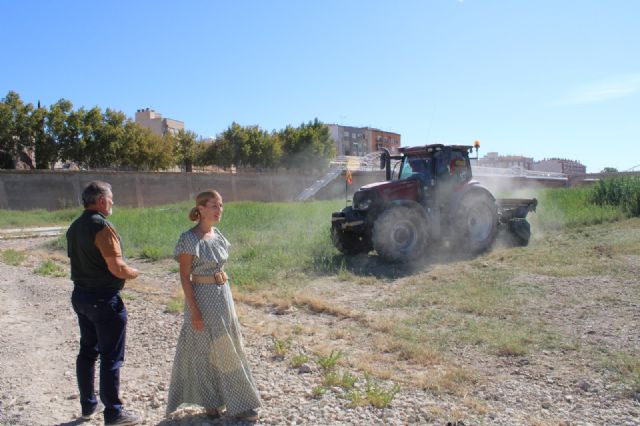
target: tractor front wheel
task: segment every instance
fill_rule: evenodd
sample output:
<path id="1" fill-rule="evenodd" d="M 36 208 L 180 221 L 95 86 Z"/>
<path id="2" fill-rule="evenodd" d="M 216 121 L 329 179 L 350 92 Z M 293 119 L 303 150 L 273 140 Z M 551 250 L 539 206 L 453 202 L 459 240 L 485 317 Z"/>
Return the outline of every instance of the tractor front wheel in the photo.
<path id="1" fill-rule="evenodd" d="M 388 261 L 396 262 L 413 260 L 419 257 L 424 250 L 427 237 L 426 226 L 425 220 L 417 211 L 405 206 L 398 206 L 390 209 L 381 214 L 374 223 L 372 241 L 373 239 L 373 247 L 381 257 Z"/>

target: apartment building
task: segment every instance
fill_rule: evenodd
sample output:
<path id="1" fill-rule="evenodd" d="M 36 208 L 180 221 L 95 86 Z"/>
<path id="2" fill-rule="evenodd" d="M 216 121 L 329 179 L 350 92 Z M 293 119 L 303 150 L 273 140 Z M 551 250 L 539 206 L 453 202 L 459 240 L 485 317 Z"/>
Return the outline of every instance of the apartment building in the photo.
<path id="1" fill-rule="evenodd" d="M 372 152 L 378 151 L 383 147 L 390 149 L 395 152 L 400 145 L 401 135 L 396 133 L 390 132 L 368 127 L 360 127 L 346 126 L 334 124 L 328 124 L 331 136 L 335 142 L 337 155 L 364 156 Z"/>
<path id="2" fill-rule="evenodd" d="M 533 164 L 533 170 L 540 171 L 563 173 L 569 176 L 572 176 L 586 174 L 586 166 L 575 160 L 555 158 L 543 159 L 545 160 L 538 161 Z"/>
<path id="3" fill-rule="evenodd" d="M 496 152 L 488 152 L 487 154 L 478 160 L 478 166 L 486 167 L 505 168 L 518 167 L 527 170 L 532 170 L 534 162 L 533 158 L 516 155 L 506 155 L 504 156 L 500 155 Z"/>
<path id="4" fill-rule="evenodd" d="M 161 136 L 167 133 L 176 134 L 181 130 L 184 130 L 184 123 L 181 121 L 168 118 L 163 118 L 162 115 L 149 108 L 137 110 L 135 114 L 135 122 L 141 126 L 150 130 L 154 133 Z"/>
<path id="5" fill-rule="evenodd" d="M 397 152 L 398 148 L 400 147 L 401 135 L 397 133 L 385 131 L 378 129 L 370 129 L 371 134 L 370 145 L 372 151 L 378 151 L 384 148 L 389 149 L 392 153 Z"/>

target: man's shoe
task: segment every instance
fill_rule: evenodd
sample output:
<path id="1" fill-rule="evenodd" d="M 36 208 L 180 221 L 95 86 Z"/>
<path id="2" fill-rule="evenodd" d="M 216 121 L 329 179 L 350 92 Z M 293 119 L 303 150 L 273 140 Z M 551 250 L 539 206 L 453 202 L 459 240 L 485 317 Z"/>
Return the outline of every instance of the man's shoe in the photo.
<path id="1" fill-rule="evenodd" d="M 117 418 L 112 421 L 108 422 L 105 421 L 105 426 L 115 425 L 122 426 L 135 425 L 141 423 L 141 418 L 132 414 L 130 414 L 123 410 Z"/>
<path id="2" fill-rule="evenodd" d="M 104 404 L 102 404 L 99 400 L 94 408 L 94 409 L 89 412 L 85 413 L 83 413 L 81 417 L 83 421 L 84 420 L 87 421 L 93 418 L 94 416 L 103 412 L 105 408 Z"/>
<path id="3" fill-rule="evenodd" d="M 257 411 L 255 409 L 251 409 L 236 415 L 235 418 L 238 420 L 245 421 L 249 421 L 251 422 L 256 421 L 259 419 L 259 415 Z"/>

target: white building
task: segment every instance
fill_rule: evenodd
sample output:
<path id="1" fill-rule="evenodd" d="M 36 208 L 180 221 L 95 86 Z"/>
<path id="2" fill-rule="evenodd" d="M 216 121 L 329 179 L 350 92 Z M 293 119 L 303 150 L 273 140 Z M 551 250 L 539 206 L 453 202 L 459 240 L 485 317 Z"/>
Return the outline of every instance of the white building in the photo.
<path id="1" fill-rule="evenodd" d="M 163 118 L 162 115 L 149 108 L 137 110 L 135 114 L 135 122 L 141 126 L 150 130 L 154 133 L 161 136 L 167 133 L 176 134 L 181 130 L 184 130 L 184 122 L 168 118 Z"/>

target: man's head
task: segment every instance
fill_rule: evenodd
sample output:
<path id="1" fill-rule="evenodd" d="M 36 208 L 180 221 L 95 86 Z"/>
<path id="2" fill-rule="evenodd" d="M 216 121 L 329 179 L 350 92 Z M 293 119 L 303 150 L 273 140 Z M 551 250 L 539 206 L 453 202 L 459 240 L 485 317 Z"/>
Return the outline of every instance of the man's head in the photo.
<path id="1" fill-rule="evenodd" d="M 101 213 L 105 216 L 112 214 L 113 196 L 110 184 L 102 181 L 91 181 L 85 188 L 82 193 L 82 200 L 85 209 L 95 210 Z"/>

